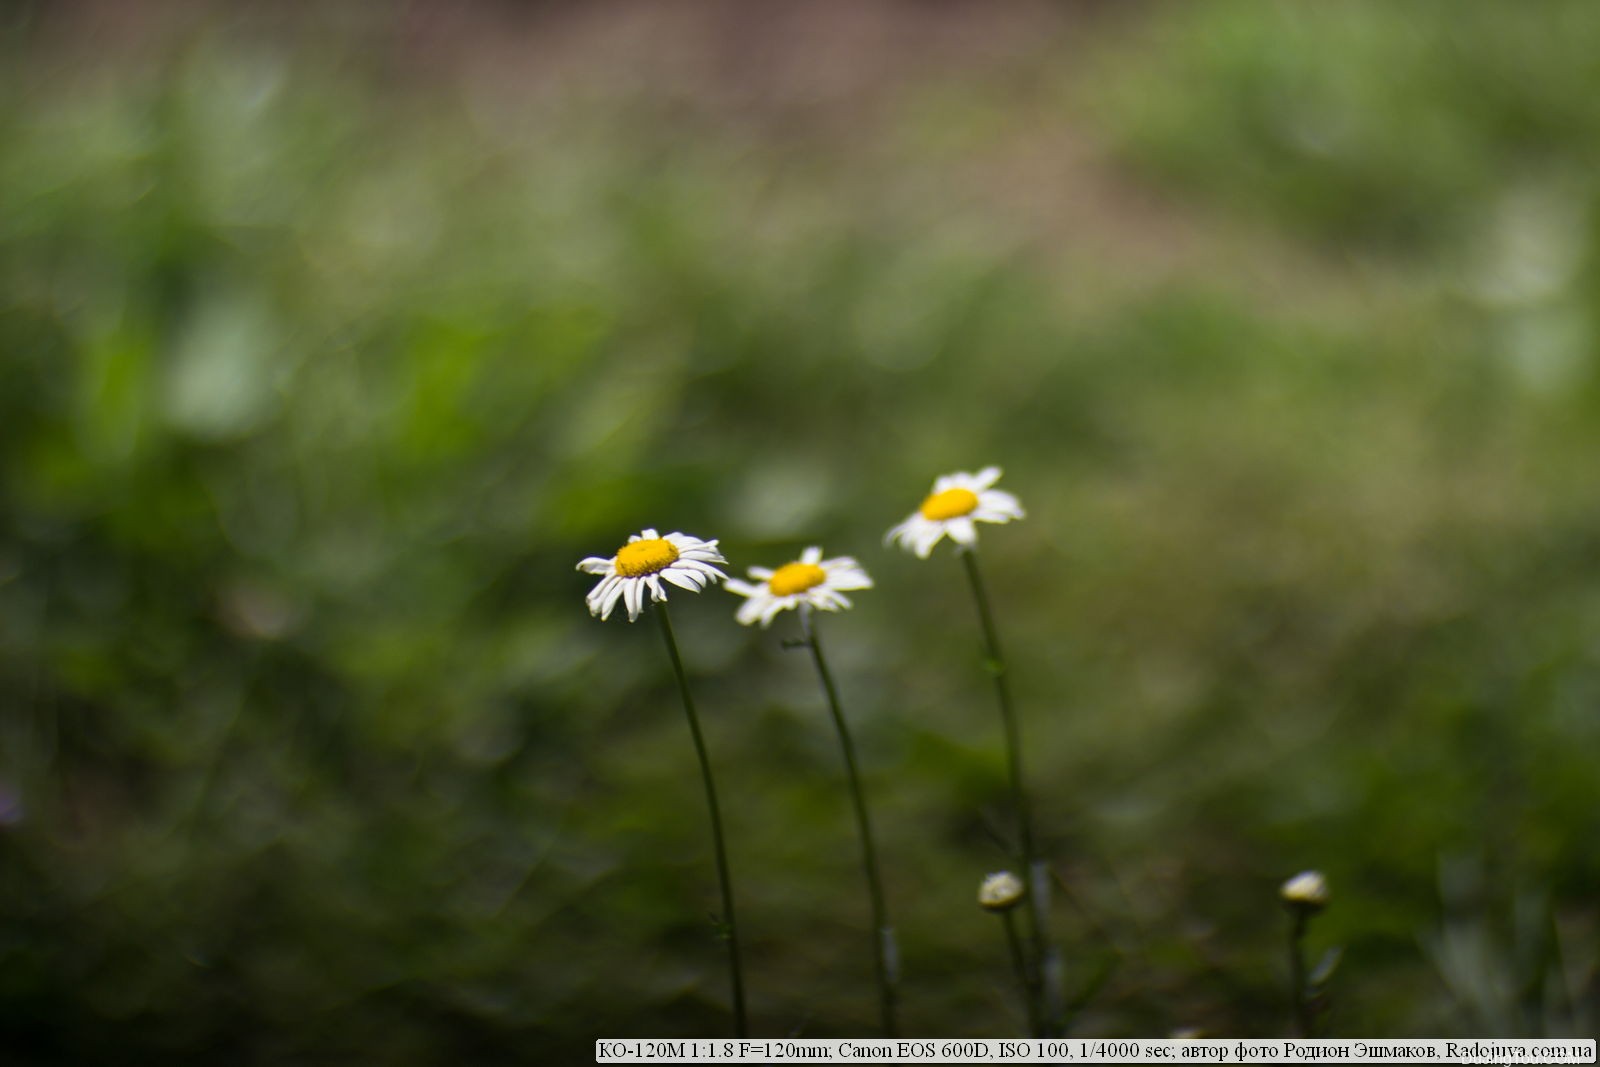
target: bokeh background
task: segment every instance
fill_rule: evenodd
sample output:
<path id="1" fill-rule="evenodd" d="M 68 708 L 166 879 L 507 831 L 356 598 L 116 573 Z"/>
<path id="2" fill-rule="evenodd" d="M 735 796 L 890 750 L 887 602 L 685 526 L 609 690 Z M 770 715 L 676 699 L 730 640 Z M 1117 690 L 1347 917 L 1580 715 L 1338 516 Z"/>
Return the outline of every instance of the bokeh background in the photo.
<path id="1" fill-rule="evenodd" d="M 983 558 L 1015 670 L 1041 835 L 1062 884 L 1055 913 L 1079 1035 L 1279 1035 L 1289 1028 L 1279 882 L 1306 866 L 1326 870 L 1336 896 L 1310 943 L 1346 949 L 1332 984 L 1332 1035 L 1594 1035 L 1600 868 L 1600 9 L 1589 3 L 622 3 L 9 3 L 0 10 L 0 1030 L 11 1062 L 587 1062 L 594 1037 L 730 1033 L 704 798 L 655 628 L 589 619 L 574 564 L 648 525 L 719 538 L 734 567 L 782 562 L 809 542 L 858 556 L 879 584 L 824 630 L 861 748 L 903 954 L 904 1029 L 919 1036 L 1008 1035 L 1025 1028 L 997 924 L 974 906 L 978 880 L 1007 861 L 1004 755 L 959 565 L 946 551 L 925 563 L 880 546 L 940 472 L 1001 464 L 1029 519 L 983 530 Z M 877 1027 L 866 906 L 836 743 L 804 657 L 732 622 L 736 599 L 716 590 L 674 605 L 725 797 L 755 1028 L 764 1035 L 869 1036 Z"/>

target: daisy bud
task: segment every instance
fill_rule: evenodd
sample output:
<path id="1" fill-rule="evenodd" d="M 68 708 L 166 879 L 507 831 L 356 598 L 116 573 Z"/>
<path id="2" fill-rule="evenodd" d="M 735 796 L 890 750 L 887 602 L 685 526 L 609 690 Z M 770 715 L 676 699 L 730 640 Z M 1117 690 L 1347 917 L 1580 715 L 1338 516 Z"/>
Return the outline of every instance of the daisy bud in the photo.
<path id="1" fill-rule="evenodd" d="M 1003 912 L 1016 906 L 1023 900 L 1024 886 L 1020 879 L 1008 871 L 1001 871 L 987 876 L 981 884 L 978 894 L 978 902 L 982 908 L 990 911 Z"/>
<path id="2" fill-rule="evenodd" d="M 1286 881 L 1280 889 L 1280 899 L 1291 908 L 1301 909 L 1309 913 L 1319 912 L 1329 903 L 1330 894 L 1325 877 L 1320 871 L 1310 870 L 1299 873 Z"/>

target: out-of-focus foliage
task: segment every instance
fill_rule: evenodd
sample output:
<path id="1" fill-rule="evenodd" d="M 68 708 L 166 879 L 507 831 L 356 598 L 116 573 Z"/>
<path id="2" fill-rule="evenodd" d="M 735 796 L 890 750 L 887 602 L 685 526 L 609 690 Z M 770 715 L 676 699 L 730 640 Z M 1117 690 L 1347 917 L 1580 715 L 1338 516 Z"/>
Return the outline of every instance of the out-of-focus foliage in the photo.
<path id="1" fill-rule="evenodd" d="M 812 541 L 860 557 L 879 583 L 825 630 L 860 742 L 904 958 L 904 1026 L 913 1034 L 995 1035 L 1023 1027 L 998 930 L 972 903 L 980 876 L 1006 862 L 1001 744 L 956 561 L 919 562 L 877 546 L 940 471 L 1001 462 L 1030 519 L 984 532 L 984 556 L 1016 674 L 1040 826 L 1065 888 L 1056 913 L 1081 1034 L 1271 1034 L 1288 1026 L 1277 883 L 1305 866 L 1326 869 L 1336 897 L 1311 940 L 1345 946 L 1330 1026 L 1345 1034 L 1592 1033 L 1600 872 L 1600 487 L 1599 12 L 1589 4 L 1173 4 L 1053 21 L 1008 61 L 910 74 L 838 123 L 771 123 L 604 79 L 549 84 L 401 61 L 387 22 L 200 23 L 121 51 L 21 12 L 0 38 L 0 973 L 0 1029 L 9 1055 L 38 1062 L 125 1059 L 421 1063 L 587 1056 L 597 1035 L 718 1034 L 729 1025 L 701 787 L 655 633 L 586 617 L 575 563 L 648 524 L 720 539 L 735 567 L 777 562 Z M 710 591 L 675 612 L 723 782 L 755 1023 L 761 1033 L 870 1034 L 876 1017 L 865 906 L 836 747 L 805 661 L 732 624 L 733 597 Z"/>

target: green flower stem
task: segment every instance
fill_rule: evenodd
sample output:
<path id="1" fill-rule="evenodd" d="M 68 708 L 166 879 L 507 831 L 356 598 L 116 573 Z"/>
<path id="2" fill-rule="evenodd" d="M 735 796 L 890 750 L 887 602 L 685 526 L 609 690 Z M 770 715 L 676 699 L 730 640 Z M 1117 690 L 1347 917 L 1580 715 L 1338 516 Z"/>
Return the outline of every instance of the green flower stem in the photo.
<path id="1" fill-rule="evenodd" d="M 1307 983 L 1303 944 L 1308 925 L 1308 909 L 1291 905 L 1292 920 L 1290 929 L 1288 946 L 1296 1037 L 1311 1038 L 1314 1021 L 1312 1007 L 1307 996 Z"/>
<path id="2" fill-rule="evenodd" d="M 841 745 L 863 854 L 863 867 L 868 886 L 875 934 L 875 966 L 878 983 L 882 1025 L 886 1035 L 893 1037 L 899 1034 L 895 1013 L 897 976 L 893 955 L 894 935 L 888 917 L 871 826 L 858 771 L 853 742 L 841 709 L 838 693 L 813 626 L 808 606 L 802 605 L 799 614 L 805 644 L 810 651 L 823 687 Z"/>
<path id="3" fill-rule="evenodd" d="M 1029 1023 L 1030 1032 L 1036 1036 L 1042 1031 L 1035 980 L 1028 964 L 1017 932 L 1012 909 L 1007 909 L 1001 913 L 1014 968 L 1024 993 Z"/>
<path id="4" fill-rule="evenodd" d="M 1009 688 L 1006 665 L 986 590 L 978 563 L 975 547 L 963 547 L 957 553 L 963 561 L 977 607 L 987 653 L 986 668 L 993 677 L 1005 734 L 1012 805 L 1015 812 L 1022 870 L 1027 882 L 1032 994 L 1036 1002 L 1036 1020 L 1042 1023 L 1055 1019 L 1056 1012 L 1042 1002 L 1044 996 L 1040 977 L 1050 953 L 1048 946 L 1047 886 L 1042 885 L 1044 866 L 1037 859 L 1030 808 L 1024 784 L 1020 730 Z M 1046 1036 L 1041 1029 L 1033 1036 Z"/>
<path id="5" fill-rule="evenodd" d="M 734 903 L 721 819 L 719 803 L 706 747 L 665 602 L 657 602 L 655 610 L 678 682 L 683 703 L 698 758 L 711 820 L 716 864 L 722 900 L 724 936 L 727 944 L 737 1036 L 748 1037 L 748 1028 Z"/>

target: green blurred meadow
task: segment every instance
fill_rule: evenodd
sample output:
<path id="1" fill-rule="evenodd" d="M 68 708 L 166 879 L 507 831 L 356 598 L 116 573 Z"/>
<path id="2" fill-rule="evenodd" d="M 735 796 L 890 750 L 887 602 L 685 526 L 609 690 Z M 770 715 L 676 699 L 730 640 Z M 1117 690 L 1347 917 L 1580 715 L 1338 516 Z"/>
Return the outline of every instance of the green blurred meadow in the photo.
<path id="1" fill-rule="evenodd" d="M 0 5 L 0 1035 L 8 1062 L 587 1062 L 596 1037 L 731 1034 L 704 797 L 655 627 L 590 619 L 575 564 L 646 526 L 719 538 L 736 574 L 814 544 L 859 557 L 878 585 L 822 625 L 861 752 L 901 948 L 903 1030 L 919 1036 L 1007 1036 L 1027 1027 L 997 925 L 974 904 L 979 879 L 1008 862 L 1004 753 L 960 566 L 945 546 L 927 563 L 881 545 L 941 472 L 999 463 L 1029 518 L 982 530 L 982 556 L 1015 674 L 1037 821 L 1061 888 L 1054 909 L 1077 1036 L 1270 1036 L 1290 1029 L 1278 883 L 1305 867 L 1326 870 L 1335 896 L 1310 945 L 1343 948 L 1325 1031 L 1335 1036 L 1593 1036 L 1600 1011 L 1600 476 L 1600 8 L 1584 3 L 860 4 Z M 790 615 L 765 633 L 735 626 L 736 598 L 716 589 L 672 602 L 723 791 L 756 1033 L 830 1038 L 876 1033 L 869 925 L 837 745 Z"/>

